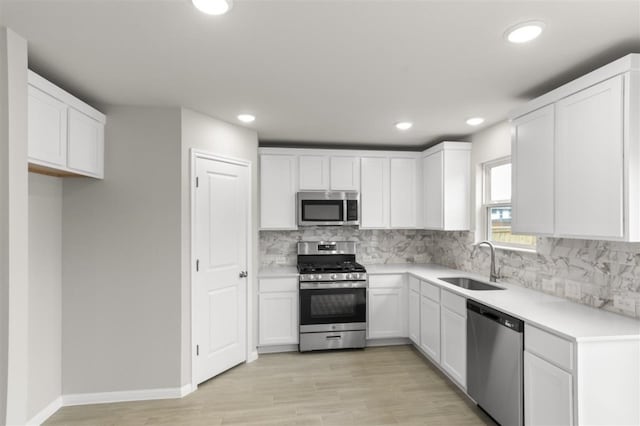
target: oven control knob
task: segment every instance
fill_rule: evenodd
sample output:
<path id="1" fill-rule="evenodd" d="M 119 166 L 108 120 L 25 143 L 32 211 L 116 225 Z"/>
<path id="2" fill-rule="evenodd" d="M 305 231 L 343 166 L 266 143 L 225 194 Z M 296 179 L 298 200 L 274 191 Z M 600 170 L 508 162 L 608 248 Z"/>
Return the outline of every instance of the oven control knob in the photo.
<path id="1" fill-rule="evenodd" d="M 336 274 L 332 274 L 331 277 L 332 281 L 333 280 L 337 279 L 337 275 Z"/>
<path id="2" fill-rule="evenodd" d="M 353 279 L 358 279 L 360 278 L 360 274 L 358 273 L 354 273 L 353 275 Z"/>
<path id="3" fill-rule="evenodd" d="M 346 279 L 349 280 L 353 279 L 352 275 L 351 273 L 347 273 L 346 275 Z"/>

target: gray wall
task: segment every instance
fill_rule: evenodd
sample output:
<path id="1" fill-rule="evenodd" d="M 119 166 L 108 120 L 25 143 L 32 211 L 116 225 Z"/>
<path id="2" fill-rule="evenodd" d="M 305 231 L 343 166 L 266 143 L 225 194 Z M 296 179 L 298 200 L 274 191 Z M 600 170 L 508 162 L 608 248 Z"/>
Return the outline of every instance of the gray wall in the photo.
<path id="1" fill-rule="evenodd" d="M 105 177 L 103 181 L 87 178 L 65 179 L 63 191 L 63 316 L 63 394 L 69 394 L 179 387 L 180 383 L 180 162 L 180 111 L 176 108 L 111 107 L 105 110 L 107 121 L 105 141 Z"/>
<path id="2" fill-rule="evenodd" d="M 62 332 L 61 328 L 62 236 L 62 179 L 30 173 L 29 178 L 29 354 L 28 399 L 27 404 L 28 418 L 32 418 L 61 395 L 61 346 Z"/>
<path id="3" fill-rule="evenodd" d="M 0 423 L 23 424 L 27 419 L 28 335 L 28 185 L 27 162 L 27 41 L 9 30 L 0 26 Z"/>
<path id="4" fill-rule="evenodd" d="M 257 183 L 258 145 L 257 133 L 252 130 L 233 125 L 187 109 L 182 109 L 181 118 L 182 129 L 181 166 L 182 198 L 181 202 L 182 220 L 182 345 L 181 384 L 191 383 L 191 285 L 190 281 L 191 261 L 190 245 L 191 241 L 190 200 L 191 148 L 217 155 L 250 161 L 252 165 L 251 185 L 252 189 L 252 251 L 253 262 L 249 270 L 249 303 L 248 310 L 251 316 L 257 305 L 256 278 L 258 259 L 258 187 Z M 253 318 L 248 322 L 249 326 L 248 332 L 254 343 L 249 345 L 251 349 L 255 349 L 257 342 L 257 318 Z"/>

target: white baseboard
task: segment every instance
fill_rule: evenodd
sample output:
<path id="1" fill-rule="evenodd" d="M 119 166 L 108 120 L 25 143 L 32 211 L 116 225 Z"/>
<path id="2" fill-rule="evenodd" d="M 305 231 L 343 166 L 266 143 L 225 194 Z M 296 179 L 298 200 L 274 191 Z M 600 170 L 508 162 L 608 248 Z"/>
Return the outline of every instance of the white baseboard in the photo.
<path id="1" fill-rule="evenodd" d="M 286 352 L 297 352 L 299 348 L 297 344 L 292 344 L 294 345 L 288 344 L 290 345 L 280 345 L 266 346 L 262 346 L 258 348 L 258 353 L 261 354 L 279 353 Z"/>
<path id="2" fill-rule="evenodd" d="M 411 343 L 410 339 L 406 338 L 383 338 L 379 339 L 367 339 L 366 344 L 367 347 L 385 346 L 404 345 L 412 344 Z"/>
<path id="3" fill-rule="evenodd" d="M 63 395 L 62 399 L 64 406 L 70 406 L 94 404 L 122 402 L 161 399 L 167 399 L 180 398 L 193 391 L 193 385 L 189 384 L 184 386 L 176 388 L 166 388 L 139 390 L 109 392 Z"/>
<path id="4" fill-rule="evenodd" d="M 258 358 L 258 351 L 256 350 L 254 350 L 249 353 L 249 354 L 246 362 L 249 363 L 256 361 Z"/>
<path id="5" fill-rule="evenodd" d="M 62 397 L 58 397 L 50 403 L 38 413 L 29 420 L 26 424 L 29 426 L 38 426 L 43 423 L 63 406 L 63 401 Z"/>
<path id="6" fill-rule="evenodd" d="M 191 383 L 183 385 L 180 389 L 180 396 L 181 398 L 184 397 L 197 390 L 197 386 L 193 386 Z"/>

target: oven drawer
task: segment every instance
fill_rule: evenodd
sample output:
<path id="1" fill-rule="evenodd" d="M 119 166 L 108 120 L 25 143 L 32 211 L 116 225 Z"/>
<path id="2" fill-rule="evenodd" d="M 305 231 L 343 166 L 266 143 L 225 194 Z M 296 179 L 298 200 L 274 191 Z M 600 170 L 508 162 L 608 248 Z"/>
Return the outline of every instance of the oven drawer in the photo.
<path id="1" fill-rule="evenodd" d="M 300 335 L 299 348 L 301 352 L 307 351 L 333 349 L 356 348 L 361 348 L 365 347 L 366 341 L 366 331 L 362 330 L 358 331 L 331 332 L 319 333 L 301 333 Z"/>

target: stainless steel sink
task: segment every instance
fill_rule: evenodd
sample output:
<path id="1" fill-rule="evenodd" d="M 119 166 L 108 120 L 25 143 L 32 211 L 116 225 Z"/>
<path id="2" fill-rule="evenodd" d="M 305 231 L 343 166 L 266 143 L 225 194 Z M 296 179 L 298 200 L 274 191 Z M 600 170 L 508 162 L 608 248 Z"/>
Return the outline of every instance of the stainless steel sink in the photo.
<path id="1" fill-rule="evenodd" d="M 448 277 L 446 278 L 438 278 L 441 280 L 465 289 L 472 290 L 504 290 L 504 288 L 499 287 L 479 281 L 473 279 L 462 277 Z"/>

